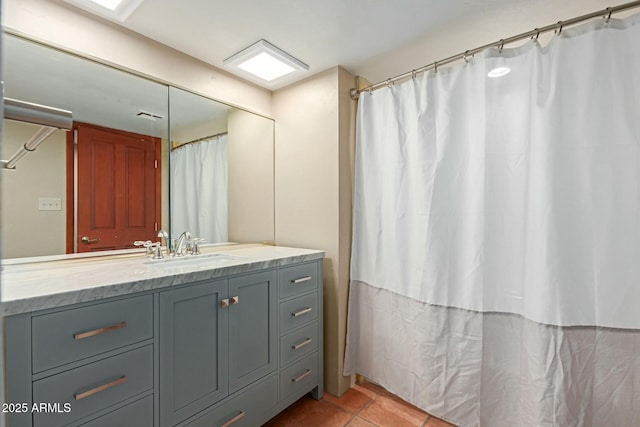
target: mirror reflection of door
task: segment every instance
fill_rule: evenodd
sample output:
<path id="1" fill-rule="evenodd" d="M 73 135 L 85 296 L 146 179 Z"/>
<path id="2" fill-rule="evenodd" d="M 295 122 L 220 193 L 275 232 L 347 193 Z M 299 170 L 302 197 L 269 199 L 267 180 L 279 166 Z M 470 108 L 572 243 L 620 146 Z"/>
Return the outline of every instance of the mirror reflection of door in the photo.
<path id="1" fill-rule="evenodd" d="M 67 253 L 74 253 L 74 240 L 78 252 L 125 249 L 134 247 L 133 242 L 137 240 L 148 240 L 155 241 L 161 214 L 160 163 L 160 138 L 80 123 L 76 123 L 67 140 L 67 193 L 74 191 L 74 171 L 73 150 L 74 138 L 77 138 L 77 231 L 74 239 L 73 206 L 68 209 L 67 230 Z"/>

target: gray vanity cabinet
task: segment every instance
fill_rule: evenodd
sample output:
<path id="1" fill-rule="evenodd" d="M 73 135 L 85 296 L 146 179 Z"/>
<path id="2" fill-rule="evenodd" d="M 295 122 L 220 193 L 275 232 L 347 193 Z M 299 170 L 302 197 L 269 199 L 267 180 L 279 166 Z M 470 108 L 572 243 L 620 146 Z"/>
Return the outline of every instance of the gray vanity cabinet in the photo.
<path id="1" fill-rule="evenodd" d="M 182 288 L 160 293 L 160 388 L 161 426 L 172 426 L 193 414 L 223 399 L 228 393 L 227 351 L 221 351 L 227 347 L 228 337 L 228 318 L 229 310 L 220 304 L 227 298 L 227 279 Z"/>
<path id="2" fill-rule="evenodd" d="M 277 366 L 277 333 L 276 328 L 277 316 L 276 271 L 270 271 L 237 277 L 229 280 L 229 294 L 231 301 L 229 312 L 229 394 L 233 393 L 253 382 L 276 370 Z"/>
<path id="3" fill-rule="evenodd" d="M 154 313 L 153 294 L 135 296 L 82 304 L 13 316 L 5 318 L 7 403 L 7 425 L 13 427 L 55 427 L 100 426 L 104 420 L 126 420 L 125 425 L 130 426 L 133 419 L 126 414 L 136 413 L 135 421 L 140 427 L 153 426 L 154 361 Z"/>
<path id="4" fill-rule="evenodd" d="M 322 259 L 303 262 L 290 262 L 280 266 L 245 272 L 239 268 L 233 275 L 82 303 L 14 315 L 5 318 L 7 403 L 13 403 L 13 412 L 5 415 L 9 427 L 188 427 L 212 426 L 253 427 L 263 424 L 310 391 L 317 398 L 322 398 Z M 44 412 L 32 410 L 42 404 L 49 405 Z"/>
<path id="5" fill-rule="evenodd" d="M 160 293 L 160 385 L 161 425 L 171 427 L 277 369 L 276 292 L 276 271 L 272 270 L 213 282 L 208 282 Z"/>

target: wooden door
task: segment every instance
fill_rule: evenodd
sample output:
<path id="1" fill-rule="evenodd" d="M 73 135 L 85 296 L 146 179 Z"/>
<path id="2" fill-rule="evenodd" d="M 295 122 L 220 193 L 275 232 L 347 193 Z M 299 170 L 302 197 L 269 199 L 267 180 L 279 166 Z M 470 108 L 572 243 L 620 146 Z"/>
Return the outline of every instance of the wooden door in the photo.
<path id="1" fill-rule="evenodd" d="M 136 134 L 79 123 L 75 127 L 77 131 L 78 187 L 77 202 L 77 252 L 83 252 L 132 248 L 135 240 L 157 240 L 158 223 L 160 219 L 160 171 L 158 167 L 160 155 L 160 139 L 148 136 Z"/>
<path id="2" fill-rule="evenodd" d="M 223 399 L 228 393 L 227 349 L 228 341 L 228 318 L 229 308 L 222 305 L 223 298 L 227 301 L 227 280 L 220 280 L 160 293 L 160 326 L 159 339 L 160 361 L 160 427 L 173 426 L 192 415 Z"/>

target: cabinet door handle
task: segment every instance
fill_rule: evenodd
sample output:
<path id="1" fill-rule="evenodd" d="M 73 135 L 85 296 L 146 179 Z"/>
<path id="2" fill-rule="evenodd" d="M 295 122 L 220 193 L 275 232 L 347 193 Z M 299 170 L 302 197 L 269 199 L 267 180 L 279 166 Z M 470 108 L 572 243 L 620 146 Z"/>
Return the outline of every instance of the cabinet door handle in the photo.
<path id="1" fill-rule="evenodd" d="M 240 413 L 224 424 L 220 427 L 228 427 L 230 426 L 241 419 L 245 416 L 245 412 L 243 411 L 240 412 Z"/>
<path id="2" fill-rule="evenodd" d="M 221 307 L 224 308 L 228 308 L 229 306 L 229 299 L 227 298 L 228 299 L 223 299 L 221 302 Z"/>
<path id="3" fill-rule="evenodd" d="M 311 343 L 313 339 L 307 338 L 306 339 L 298 344 L 292 346 L 293 351 L 294 350 L 297 350 Z"/>
<path id="4" fill-rule="evenodd" d="M 239 303 L 239 296 L 235 296 L 233 297 L 232 297 L 231 301 L 231 305 L 235 305 Z"/>
<path id="5" fill-rule="evenodd" d="M 127 378 L 125 374 L 122 377 L 116 380 L 106 384 L 97 387 L 81 393 L 73 394 L 76 401 L 83 399 L 98 393 L 109 389 L 119 385 L 127 382 Z"/>
<path id="6" fill-rule="evenodd" d="M 297 377 L 292 379 L 292 383 L 296 383 L 300 381 L 305 378 L 311 374 L 311 370 L 307 368 L 306 372 Z"/>
<path id="7" fill-rule="evenodd" d="M 80 340 L 88 338 L 97 335 L 113 331 L 127 327 L 127 321 L 120 322 L 121 323 L 107 327 L 81 333 L 77 333 L 72 336 L 76 340 Z"/>
<path id="8" fill-rule="evenodd" d="M 310 276 L 306 276 L 300 278 L 291 280 L 291 283 L 296 284 L 302 283 L 308 281 L 312 279 L 312 277 Z"/>
<path id="9" fill-rule="evenodd" d="M 291 314 L 292 317 L 297 317 L 303 315 L 312 311 L 312 307 L 308 307 L 306 308 L 296 312 L 292 313 Z"/>

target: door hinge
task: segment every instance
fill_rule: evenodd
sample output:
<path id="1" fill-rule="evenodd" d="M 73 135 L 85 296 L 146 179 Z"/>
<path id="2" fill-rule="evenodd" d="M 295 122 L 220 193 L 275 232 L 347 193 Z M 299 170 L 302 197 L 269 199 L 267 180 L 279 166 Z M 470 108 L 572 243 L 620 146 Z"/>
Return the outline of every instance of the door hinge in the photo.
<path id="1" fill-rule="evenodd" d="M 158 159 L 154 160 L 154 168 L 157 169 L 158 167 L 158 160 L 156 160 Z"/>

